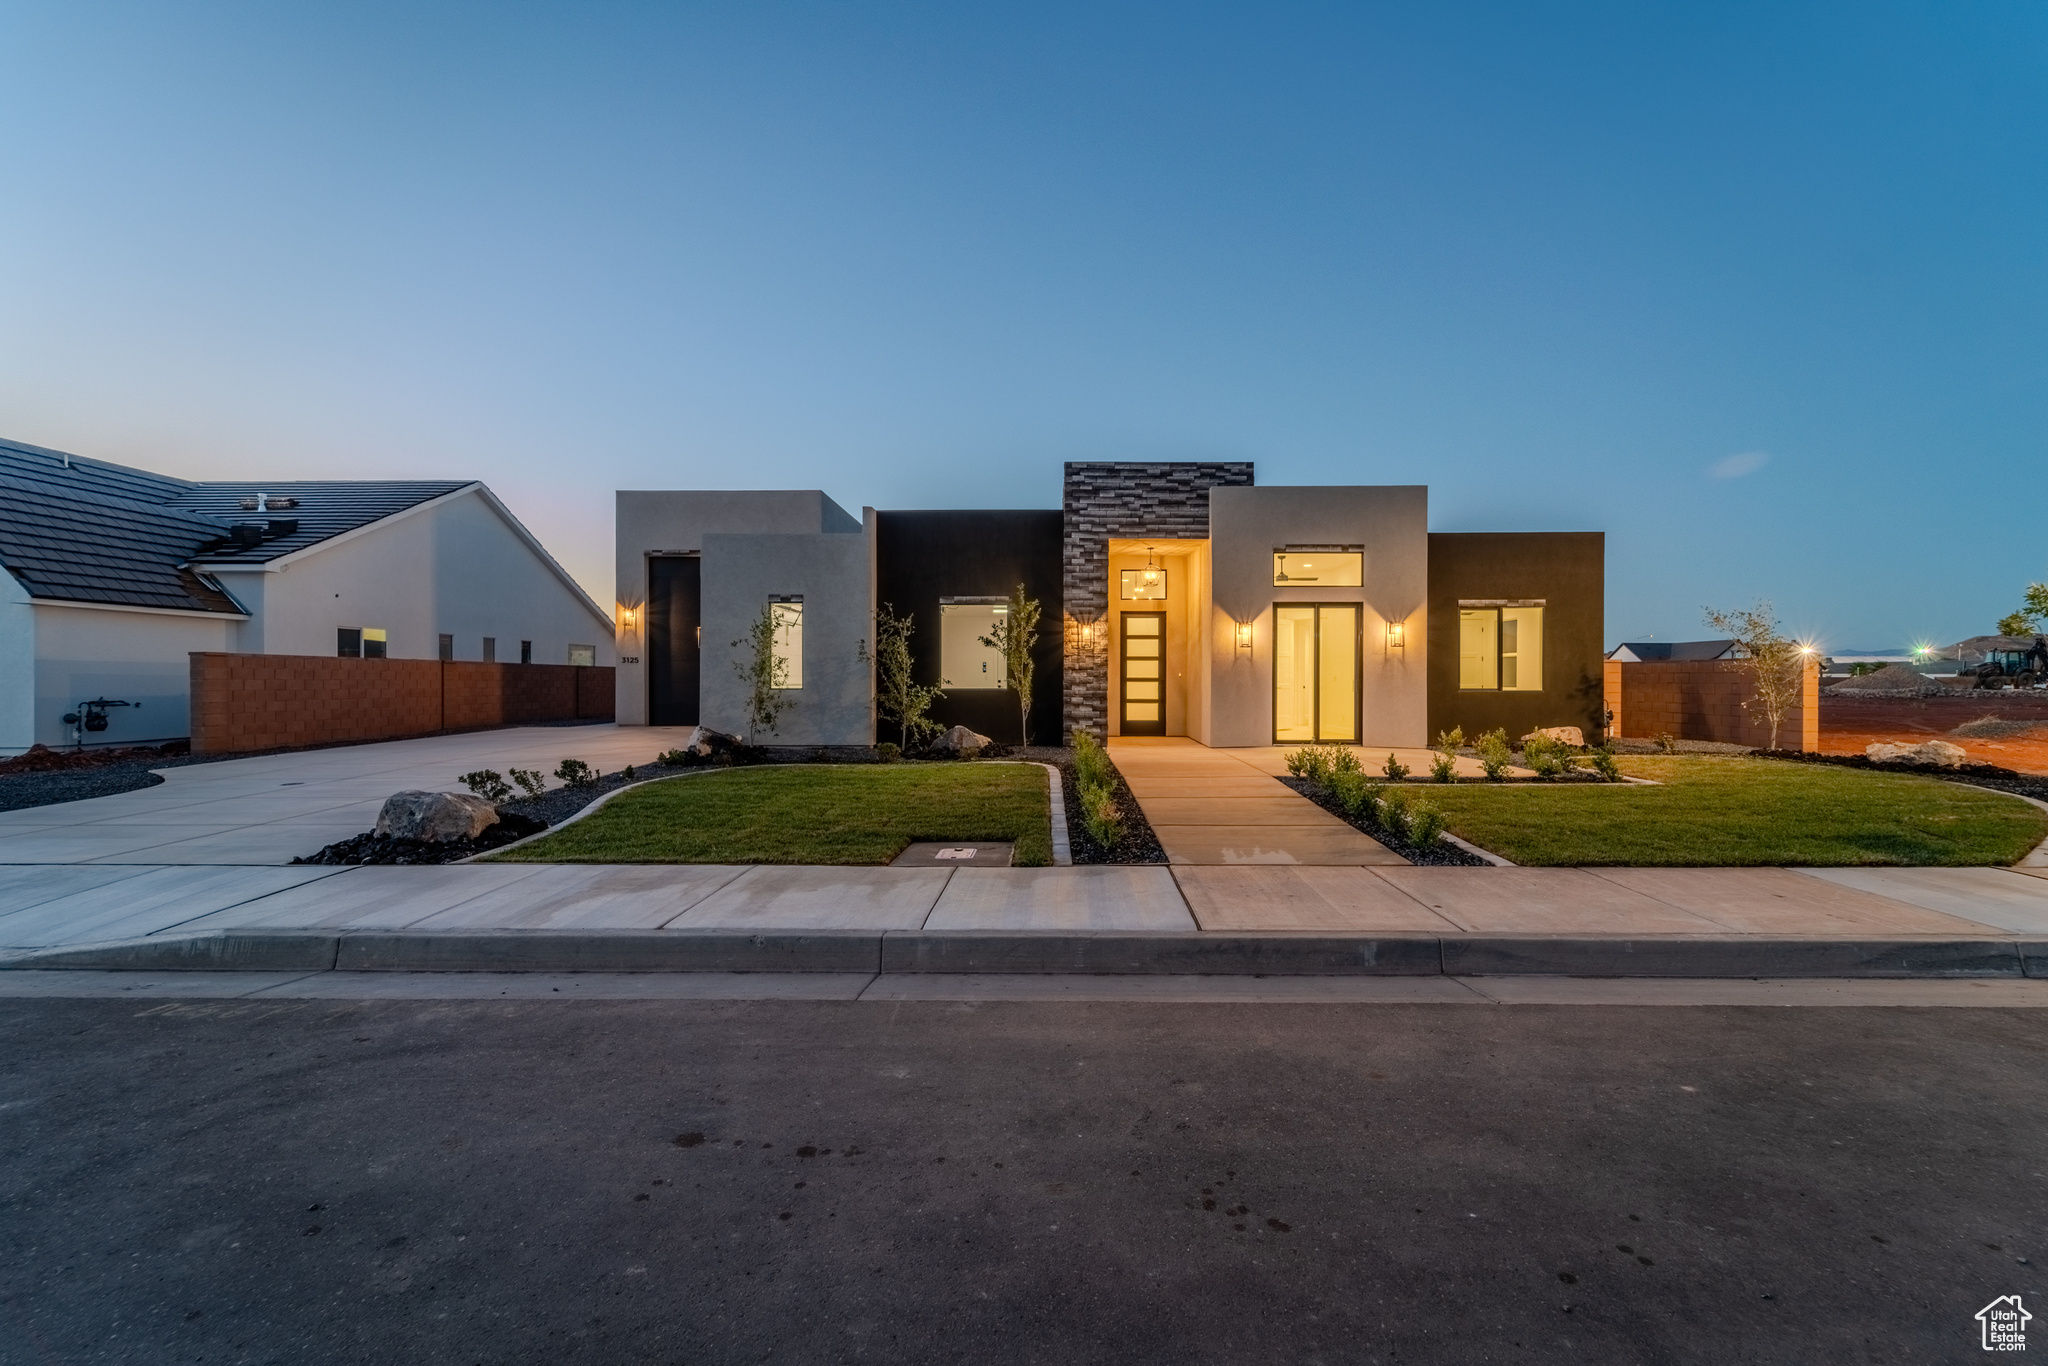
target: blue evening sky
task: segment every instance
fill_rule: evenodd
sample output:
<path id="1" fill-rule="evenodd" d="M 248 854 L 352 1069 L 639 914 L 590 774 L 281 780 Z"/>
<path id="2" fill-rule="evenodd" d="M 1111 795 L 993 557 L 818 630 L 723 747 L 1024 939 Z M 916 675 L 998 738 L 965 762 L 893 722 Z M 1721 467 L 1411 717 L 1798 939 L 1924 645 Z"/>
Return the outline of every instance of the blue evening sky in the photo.
<path id="1" fill-rule="evenodd" d="M 1436 530 L 1597 529 L 1609 533 L 1608 639 L 1700 637 L 1700 606 L 1774 598 L 1787 625 L 1842 649 L 1982 633 L 2048 570 L 2048 8 L 2033 0 L 1926 4 L 884 5 L 11 4 L 0 8 L 8 87 L 0 132 L 0 434 L 193 477 L 482 477 L 606 601 L 615 487 L 822 487 L 846 507 L 1057 506 L 1064 459 L 1256 459 L 1261 483 L 1428 482 Z"/>

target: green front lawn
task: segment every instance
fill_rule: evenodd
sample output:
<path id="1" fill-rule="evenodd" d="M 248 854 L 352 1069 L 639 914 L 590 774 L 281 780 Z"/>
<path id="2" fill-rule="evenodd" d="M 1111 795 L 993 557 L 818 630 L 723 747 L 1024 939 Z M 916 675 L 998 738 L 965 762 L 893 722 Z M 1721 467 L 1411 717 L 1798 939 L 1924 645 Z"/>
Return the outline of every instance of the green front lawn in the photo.
<path id="1" fill-rule="evenodd" d="M 1040 867 L 1051 863 L 1048 780 L 1045 770 L 1035 765 L 1005 764 L 786 766 L 750 768 L 662 780 L 618 796 L 592 816 L 494 859 L 558 863 L 697 863 L 887 865 L 913 840 L 1015 841 L 1015 864 Z"/>
<path id="2" fill-rule="evenodd" d="M 1876 865 L 2006 865 L 2017 861 L 2048 833 L 2048 814 L 2017 799 L 1926 777 L 1737 757 L 1680 756 L 1621 759 L 1626 775 L 1652 779 L 1665 786 L 1518 783 L 1409 786 L 1408 791 L 1443 808 L 1453 833 L 1520 865 L 1821 866 Z"/>

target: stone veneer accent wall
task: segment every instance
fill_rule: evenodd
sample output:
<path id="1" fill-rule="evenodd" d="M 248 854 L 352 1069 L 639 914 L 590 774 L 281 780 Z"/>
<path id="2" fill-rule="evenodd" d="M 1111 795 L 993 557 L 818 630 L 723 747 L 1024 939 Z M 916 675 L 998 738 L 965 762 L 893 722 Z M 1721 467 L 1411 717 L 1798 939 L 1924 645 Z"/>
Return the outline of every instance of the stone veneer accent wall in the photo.
<path id="1" fill-rule="evenodd" d="M 1062 550 L 1064 666 L 1063 708 L 1066 727 L 1084 727 L 1101 739 L 1107 736 L 1107 541 L 1113 538 L 1207 539 L 1210 533 L 1208 489 L 1218 486 L 1250 486 L 1255 482 L 1252 462 L 1072 462 L 1065 464 Z"/>

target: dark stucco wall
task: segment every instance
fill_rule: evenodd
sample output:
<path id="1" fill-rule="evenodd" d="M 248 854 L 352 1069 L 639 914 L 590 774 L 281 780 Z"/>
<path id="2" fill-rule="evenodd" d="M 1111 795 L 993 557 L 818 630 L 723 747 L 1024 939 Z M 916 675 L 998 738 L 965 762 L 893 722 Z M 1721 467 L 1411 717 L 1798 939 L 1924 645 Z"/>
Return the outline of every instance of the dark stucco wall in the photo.
<path id="1" fill-rule="evenodd" d="M 1429 546 L 1428 730 L 1431 738 L 1454 726 L 1462 726 L 1468 737 L 1503 726 L 1512 740 L 1539 726 L 1576 725 L 1595 741 L 1603 709 L 1604 583 L 1604 533 L 1430 533 Z M 1544 689 L 1539 692 L 1467 692 L 1459 689 L 1459 602 L 1477 599 L 1544 599 Z"/>
<path id="2" fill-rule="evenodd" d="M 1058 744 L 1063 733 L 1061 512 L 1035 511 L 918 511 L 877 513 L 877 601 L 915 618 L 911 645 L 917 681 L 929 684 L 939 681 L 940 597 L 1007 596 L 1019 581 L 1042 606 L 1033 692 L 1032 739 L 1039 743 Z M 1004 744 L 1018 742 L 1018 701 L 1011 691 L 955 691 L 934 706 L 931 716 L 945 726 L 963 724 Z M 885 721 L 878 727 L 878 739 L 895 740 L 896 729 Z"/>

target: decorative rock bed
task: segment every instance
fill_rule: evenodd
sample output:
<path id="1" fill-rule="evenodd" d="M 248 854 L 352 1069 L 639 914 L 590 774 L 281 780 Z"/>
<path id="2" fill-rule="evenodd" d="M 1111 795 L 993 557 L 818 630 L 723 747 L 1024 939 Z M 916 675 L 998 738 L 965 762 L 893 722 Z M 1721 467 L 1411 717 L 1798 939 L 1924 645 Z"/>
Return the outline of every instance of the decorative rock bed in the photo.
<path id="1" fill-rule="evenodd" d="M 1489 861 L 1444 839 L 1431 848 L 1426 850 L 1378 825 L 1366 823 L 1347 814 L 1332 793 L 1320 785 L 1296 777 L 1280 777 L 1280 782 L 1415 865 L 1449 867 L 1492 866 Z M 1398 785 L 1401 790 L 1426 790 L 1427 785 L 1404 783 Z"/>

